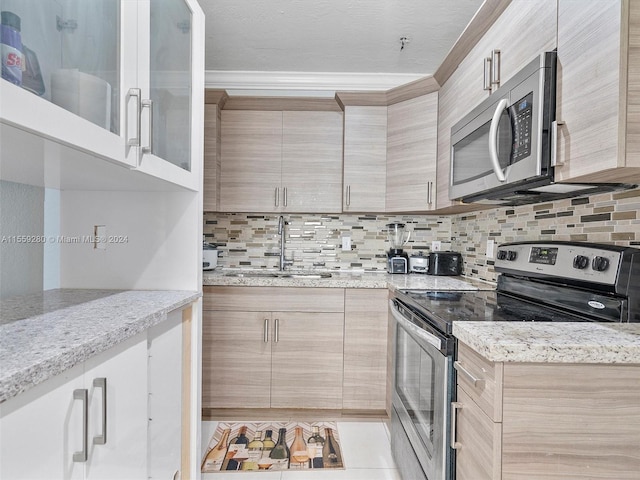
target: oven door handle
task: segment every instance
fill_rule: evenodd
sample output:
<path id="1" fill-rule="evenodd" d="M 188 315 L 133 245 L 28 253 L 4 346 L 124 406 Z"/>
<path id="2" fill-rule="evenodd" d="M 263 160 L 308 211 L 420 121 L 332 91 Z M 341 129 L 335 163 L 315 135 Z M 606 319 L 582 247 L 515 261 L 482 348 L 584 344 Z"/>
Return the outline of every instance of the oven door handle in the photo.
<path id="1" fill-rule="evenodd" d="M 508 106 L 508 99 L 502 98 L 498 103 L 490 125 L 489 140 L 489 147 L 490 157 L 495 175 L 500 182 L 505 182 L 506 177 L 500 165 L 497 148 L 498 140 L 498 128 L 501 116 L 503 112 Z"/>
<path id="2" fill-rule="evenodd" d="M 414 336 L 430 344 L 439 350 L 442 348 L 442 340 L 435 335 L 425 330 L 418 327 L 404 317 L 397 307 L 395 301 L 391 300 L 389 302 L 391 312 L 396 321 L 408 332 Z"/>

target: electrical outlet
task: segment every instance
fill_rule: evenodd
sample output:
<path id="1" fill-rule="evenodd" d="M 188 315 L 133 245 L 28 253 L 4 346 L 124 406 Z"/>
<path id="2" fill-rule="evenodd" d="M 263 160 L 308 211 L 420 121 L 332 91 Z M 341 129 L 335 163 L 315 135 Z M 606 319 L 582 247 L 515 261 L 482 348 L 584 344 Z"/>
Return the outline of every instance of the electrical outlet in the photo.
<path id="1" fill-rule="evenodd" d="M 347 236 L 343 236 L 342 239 L 342 250 L 345 251 L 351 251 L 351 237 Z"/>
<path id="2" fill-rule="evenodd" d="M 431 244 L 431 251 L 440 251 L 441 249 L 441 241 L 432 241 Z"/>
<path id="3" fill-rule="evenodd" d="M 106 250 L 107 242 L 106 229 L 106 225 L 94 225 L 93 240 L 93 248 L 95 249 Z"/>
<path id="4" fill-rule="evenodd" d="M 492 238 L 487 240 L 486 251 L 486 257 L 489 258 L 493 259 L 494 257 L 494 250 L 495 242 Z"/>

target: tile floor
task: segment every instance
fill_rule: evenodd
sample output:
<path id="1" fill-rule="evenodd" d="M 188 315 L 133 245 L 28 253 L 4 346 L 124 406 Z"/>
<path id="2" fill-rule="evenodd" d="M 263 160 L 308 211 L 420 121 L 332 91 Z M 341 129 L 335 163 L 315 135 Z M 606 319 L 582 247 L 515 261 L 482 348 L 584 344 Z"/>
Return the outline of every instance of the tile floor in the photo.
<path id="1" fill-rule="evenodd" d="M 381 420 L 349 421 L 337 421 L 338 432 L 345 465 L 345 470 L 322 470 L 302 472 L 298 471 L 270 472 L 257 473 L 253 472 L 208 473 L 202 475 L 202 480 L 343 480 L 402 480 L 392 459 L 390 449 L 389 432 L 385 423 Z M 218 422 L 212 421 L 202 421 L 202 445 L 204 451 L 216 427 Z"/>

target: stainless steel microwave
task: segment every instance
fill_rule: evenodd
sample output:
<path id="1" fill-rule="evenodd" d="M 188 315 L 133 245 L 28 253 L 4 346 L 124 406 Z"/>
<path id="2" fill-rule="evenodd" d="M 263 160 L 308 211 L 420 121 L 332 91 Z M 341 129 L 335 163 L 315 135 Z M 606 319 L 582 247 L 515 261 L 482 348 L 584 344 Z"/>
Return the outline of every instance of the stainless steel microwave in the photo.
<path id="1" fill-rule="evenodd" d="M 555 144 L 552 140 L 554 127 L 556 103 L 556 51 L 543 53 L 531 62 L 461 120 L 451 129 L 451 164 L 449 194 L 450 199 L 466 202 L 508 204 L 531 203 L 523 197 L 538 196 L 528 190 L 553 184 L 552 149 L 555 154 Z"/>

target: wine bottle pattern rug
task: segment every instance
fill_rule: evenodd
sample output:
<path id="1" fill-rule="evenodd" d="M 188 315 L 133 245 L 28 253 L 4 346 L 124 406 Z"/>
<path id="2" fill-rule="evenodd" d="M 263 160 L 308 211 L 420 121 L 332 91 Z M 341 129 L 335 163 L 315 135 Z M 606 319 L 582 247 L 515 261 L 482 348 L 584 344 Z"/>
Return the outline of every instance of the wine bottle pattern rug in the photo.
<path id="1" fill-rule="evenodd" d="M 309 423 L 301 422 L 220 422 L 217 427 L 208 444 L 201 468 L 203 473 L 227 471 L 254 471 L 329 469 L 345 469 L 336 423 L 322 421 Z"/>

